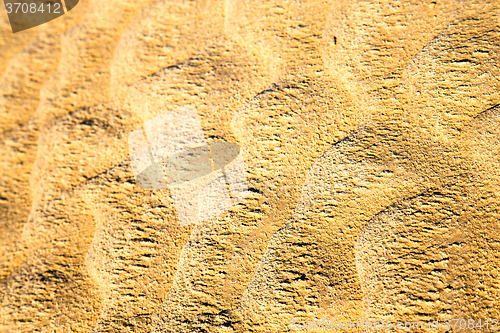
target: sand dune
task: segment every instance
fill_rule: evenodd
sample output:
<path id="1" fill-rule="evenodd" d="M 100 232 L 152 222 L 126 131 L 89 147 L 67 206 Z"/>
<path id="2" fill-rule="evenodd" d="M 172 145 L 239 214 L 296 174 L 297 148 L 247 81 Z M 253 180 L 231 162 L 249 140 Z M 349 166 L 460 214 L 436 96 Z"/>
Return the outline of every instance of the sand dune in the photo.
<path id="1" fill-rule="evenodd" d="M 228 1 L 84 1 L 59 19 L 12 35 L 6 14 L 0 18 L 0 133 L 0 232 L 0 332 L 290 332 L 290 321 L 347 320 L 421 321 L 453 319 L 497 319 L 500 313 L 498 294 L 500 243 L 498 235 L 499 203 L 500 4 L 492 1 Z M 181 227 L 170 189 L 149 190 L 137 186 L 130 160 L 128 134 L 158 116 L 191 105 L 198 114 L 206 141 L 226 141 L 239 145 L 245 166 L 248 189 L 244 200 L 220 215 Z"/>

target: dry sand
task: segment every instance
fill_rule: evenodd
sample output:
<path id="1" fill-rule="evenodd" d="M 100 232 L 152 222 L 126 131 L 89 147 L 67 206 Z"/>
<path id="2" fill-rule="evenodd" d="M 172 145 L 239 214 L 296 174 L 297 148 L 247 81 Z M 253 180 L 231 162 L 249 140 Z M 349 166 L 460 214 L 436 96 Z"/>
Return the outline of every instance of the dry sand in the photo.
<path id="1" fill-rule="evenodd" d="M 500 319 L 500 2 L 463 0 L 436 1 L 342 0 L 323 1 L 231 0 L 170 1 L 134 0 L 83 0 L 62 18 L 13 35 L 5 12 L 0 13 L 0 333 L 49 332 L 288 332 L 292 318 L 299 322 L 319 320 L 427 321 L 453 319 Z M 128 134 L 152 118 L 189 105 L 196 107 L 206 141 L 228 141 L 240 145 L 249 189 L 244 200 L 220 215 L 181 227 L 169 189 L 147 190 L 136 185 L 129 157 Z M 491 332 L 485 328 L 470 331 Z"/>

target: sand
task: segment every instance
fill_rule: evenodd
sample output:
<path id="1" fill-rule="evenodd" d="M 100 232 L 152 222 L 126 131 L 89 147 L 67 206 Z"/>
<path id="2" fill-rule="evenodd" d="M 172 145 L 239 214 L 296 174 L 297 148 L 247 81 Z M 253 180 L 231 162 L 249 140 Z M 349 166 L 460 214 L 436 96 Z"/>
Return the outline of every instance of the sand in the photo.
<path id="1" fill-rule="evenodd" d="M 293 332 L 292 322 L 335 322 L 363 320 L 391 322 L 439 321 L 437 332 L 445 332 L 447 319 L 500 320 L 500 235 L 500 3 L 495 1 L 395 1 L 383 0 L 287 1 L 225 0 L 178 1 L 82 0 L 71 12 L 43 25 L 13 34 L 5 11 L 0 16 L 0 332 Z M 139 187 L 130 157 L 129 136 L 133 131 L 188 106 L 196 111 L 206 143 L 224 141 L 238 145 L 246 183 L 241 199 L 231 194 L 231 207 L 185 224 L 180 216 L 175 188 L 149 189 Z M 200 213 L 214 208 L 219 195 L 212 195 L 213 201 L 200 200 Z M 358 332 L 367 329 L 333 329 L 329 331 Z M 490 332 L 492 328 L 473 328 L 477 332 Z M 309 332 L 326 331 L 318 326 Z"/>

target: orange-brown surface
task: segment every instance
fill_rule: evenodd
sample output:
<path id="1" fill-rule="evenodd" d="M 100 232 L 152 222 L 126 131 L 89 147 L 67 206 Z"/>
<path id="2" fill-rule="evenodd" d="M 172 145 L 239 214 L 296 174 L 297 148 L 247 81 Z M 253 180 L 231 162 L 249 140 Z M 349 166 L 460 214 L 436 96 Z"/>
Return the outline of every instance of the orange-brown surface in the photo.
<path id="1" fill-rule="evenodd" d="M 63 16 L 38 27 L 13 34 L 2 6 L 0 23 L 0 332 L 288 332 L 292 318 L 301 322 L 320 320 L 427 321 L 453 319 L 500 319 L 500 2 L 484 0 L 415 1 L 363 0 L 288 1 L 266 0 L 135 1 L 129 0 L 80 0 L 79 5 Z M 221 215 L 186 226 L 179 225 L 170 190 L 147 190 L 136 185 L 129 158 L 128 133 L 152 118 L 188 105 L 196 107 L 207 142 L 221 140 L 238 144 L 244 153 L 249 192 L 245 200 Z"/>

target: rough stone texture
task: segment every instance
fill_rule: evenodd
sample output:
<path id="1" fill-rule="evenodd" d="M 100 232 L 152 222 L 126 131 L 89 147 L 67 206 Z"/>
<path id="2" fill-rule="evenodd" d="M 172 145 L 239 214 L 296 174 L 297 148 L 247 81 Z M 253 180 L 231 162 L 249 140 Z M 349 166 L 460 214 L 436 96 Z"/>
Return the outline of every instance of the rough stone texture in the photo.
<path id="1" fill-rule="evenodd" d="M 41 26 L 12 35 L 5 11 L 0 17 L 0 332 L 287 332 L 291 318 L 298 321 L 363 319 L 393 321 L 464 319 L 500 319 L 500 159 L 500 1 L 451 0 L 447 1 L 331 0 L 326 1 L 228 0 L 174 1 L 82 0 L 66 15 Z M 131 167 L 127 140 L 129 133 L 149 119 L 188 105 L 196 106 L 207 141 L 237 142 L 245 159 L 249 193 L 243 202 L 217 217 L 184 227 L 179 225 L 169 190 L 146 190 L 136 186 Z"/>

